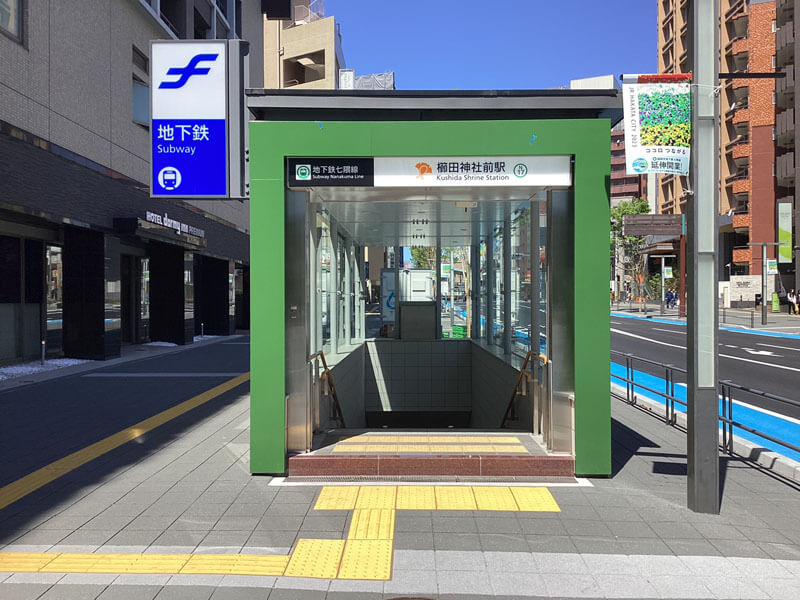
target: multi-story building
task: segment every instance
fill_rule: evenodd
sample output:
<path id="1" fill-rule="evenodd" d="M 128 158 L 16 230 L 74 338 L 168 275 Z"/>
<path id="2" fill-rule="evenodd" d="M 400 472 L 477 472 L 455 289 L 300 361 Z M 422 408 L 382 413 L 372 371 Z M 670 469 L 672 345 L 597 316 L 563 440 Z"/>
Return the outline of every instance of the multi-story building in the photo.
<path id="1" fill-rule="evenodd" d="M 720 81 L 721 87 L 718 91 L 720 120 L 719 189 L 720 231 L 720 278 L 727 279 L 731 275 L 760 275 L 762 267 L 761 248 L 748 246 L 750 242 L 776 241 L 775 112 L 776 95 L 774 79 L 731 78 Z M 720 73 L 767 73 L 775 70 L 775 49 L 776 25 L 775 0 L 720 0 Z M 687 12 L 689 8 L 687 0 L 658 0 L 658 73 L 689 72 Z M 689 197 L 686 176 L 661 175 L 658 184 L 658 212 L 664 214 L 680 214 L 686 212 Z M 775 251 L 772 247 L 768 249 L 768 258 L 775 258 Z M 783 161 L 778 157 L 778 172 Z"/>
<path id="2" fill-rule="evenodd" d="M 778 28 L 776 40 L 776 68 L 786 74 L 783 78 L 776 80 L 776 98 L 777 106 L 776 131 L 777 153 L 776 168 L 777 182 L 779 186 L 778 205 L 786 204 L 790 205 L 792 240 L 792 262 L 778 264 L 785 288 L 800 290 L 800 255 L 798 237 L 800 230 L 800 190 L 797 189 L 795 153 L 798 144 L 797 139 L 800 134 L 795 114 L 800 114 L 800 96 L 795 95 L 795 82 L 798 78 L 796 57 L 800 55 L 800 37 L 795 38 L 795 15 L 800 15 L 800 0 L 776 0 L 776 19 Z"/>
<path id="3" fill-rule="evenodd" d="M 624 122 L 620 122 L 611 130 L 611 173 L 610 196 L 612 208 L 622 201 L 648 197 L 647 182 L 647 176 L 640 174 L 627 174 L 626 169 L 625 137 Z"/>
<path id="4" fill-rule="evenodd" d="M 309 89 L 338 89 L 339 70 L 346 67 L 342 48 L 340 28 L 333 17 L 326 17 L 324 0 L 292 0 L 292 18 L 283 20 L 264 20 L 264 87 L 279 89 L 286 88 Z"/>
<path id="5" fill-rule="evenodd" d="M 102 359 L 120 355 L 122 344 L 159 340 L 181 344 L 191 343 L 196 332 L 227 334 L 233 330 L 237 277 L 249 262 L 248 204 L 237 201 L 194 201 L 149 197 L 150 134 L 149 130 L 150 40 L 242 37 L 252 42 L 250 86 L 263 86 L 263 16 L 258 2 L 238 0 L 100 0 L 88 3 L 75 0 L 0 0 L 0 283 L 0 362 L 38 356 L 43 341 L 49 354 Z"/>

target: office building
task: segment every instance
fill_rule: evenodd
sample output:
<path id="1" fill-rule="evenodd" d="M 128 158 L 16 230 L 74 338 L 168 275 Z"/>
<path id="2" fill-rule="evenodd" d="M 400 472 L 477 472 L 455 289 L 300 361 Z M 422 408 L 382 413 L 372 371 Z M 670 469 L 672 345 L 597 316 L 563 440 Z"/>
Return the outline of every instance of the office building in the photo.
<path id="1" fill-rule="evenodd" d="M 150 41 L 162 39 L 212 39 L 247 38 L 252 44 L 250 85 L 263 86 L 262 15 L 258 3 L 233 0 L 108 0 L 89 3 L 36 0 L 1 0 L 0 13 L 0 243 L 0 362 L 38 357 L 43 341 L 49 355 L 104 359 L 120 355 L 122 344 L 161 341 L 179 344 L 191 343 L 196 334 L 230 334 L 236 324 L 247 326 L 246 271 L 249 260 L 249 208 L 246 202 L 151 198 L 149 193 L 150 131 Z"/>

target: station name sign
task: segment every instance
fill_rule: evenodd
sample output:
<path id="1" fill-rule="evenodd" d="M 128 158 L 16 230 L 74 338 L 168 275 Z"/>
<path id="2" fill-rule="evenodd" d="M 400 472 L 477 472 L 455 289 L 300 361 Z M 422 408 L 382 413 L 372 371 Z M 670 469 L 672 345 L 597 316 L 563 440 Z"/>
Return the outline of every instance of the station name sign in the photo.
<path id="1" fill-rule="evenodd" d="M 423 157 L 390 157 L 346 158 L 338 157 L 288 158 L 287 174 L 290 187 L 358 186 L 365 187 L 458 187 L 533 186 L 568 187 L 572 185 L 571 156 L 499 156 Z"/>
<path id="2" fill-rule="evenodd" d="M 160 214 L 149 211 L 146 211 L 145 220 L 149 223 L 151 223 L 175 230 L 178 234 L 186 234 L 195 236 L 201 238 L 205 238 L 205 232 L 204 230 L 169 217 L 168 213 Z"/>

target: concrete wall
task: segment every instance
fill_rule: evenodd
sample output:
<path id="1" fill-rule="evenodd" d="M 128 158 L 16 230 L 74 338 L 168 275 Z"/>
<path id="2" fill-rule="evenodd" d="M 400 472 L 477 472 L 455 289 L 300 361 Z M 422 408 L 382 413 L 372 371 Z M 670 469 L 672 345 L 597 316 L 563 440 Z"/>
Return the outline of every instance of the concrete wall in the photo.
<path id="1" fill-rule="evenodd" d="M 365 370 L 365 395 L 367 411 L 470 411 L 472 403 L 472 381 L 471 377 L 472 363 L 471 342 L 467 340 L 408 341 L 398 340 L 375 340 L 366 342 Z"/>
<path id="2" fill-rule="evenodd" d="M 325 78 L 304 84 L 292 86 L 293 89 L 336 89 L 338 74 L 336 67 L 336 29 L 334 17 L 330 17 L 316 21 L 283 29 L 280 21 L 264 21 L 264 50 L 263 54 L 264 76 L 264 86 L 268 88 L 283 88 L 283 78 L 279 72 L 279 61 L 286 60 L 322 50 L 325 52 Z"/>
<path id="3" fill-rule="evenodd" d="M 472 346 L 472 413 L 470 426 L 476 428 L 498 428 L 502 419 L 519 373 L 517 369 L 475 342 Z M 521 428 L 529 431 L 532 423 L 532 406 L 530 402 L 517 402 L 517 419 L 513 422 L 509 422 L 508 426 Z"/>

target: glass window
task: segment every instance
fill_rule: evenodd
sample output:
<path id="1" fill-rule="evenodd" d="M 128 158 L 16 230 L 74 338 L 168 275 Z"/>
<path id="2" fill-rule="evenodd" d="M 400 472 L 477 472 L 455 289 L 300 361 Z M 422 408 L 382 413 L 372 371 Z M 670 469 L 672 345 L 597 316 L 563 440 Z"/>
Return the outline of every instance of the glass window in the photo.
<path id="1" fill-rule="evenodd" d="M 504 320 L 504 304 L 505 286 L 503 264 L 503 237 L 504 227 L 500 226 L 493 233 L 492 241 L 493 245 L 493 261 L 494 277 L 493 300 L 493 313 L 492 335 L 494 344 L 503 346 Z"/>
<path id="2" fill-rule="evenodd" d="M 150 123 L 150 95 L 148 86 L 134 77 L 132 81 L 132 120 L 138 124 L 149 127 Z"/>
<path id="3" fill-rule="evenodd" d="M 317 271 L 317 286 L 320 296 L 320 314 L 322 334 L 322 348 L 325 353 L 329 353 L 331 348 L 330 314 L 331 310 L 331 245 L 329 223 L 317 214 L 317 225 L 320 229 L 319 254 L 319 267 Z"/>
<path id="4" fill-rule="evenodd" d="M 21 285 L 20 262 L 21 258 L 20 239 L 14 237 L 0 236 L 0 283 L 0 303 L 20 303 L 22 294 Z"/>
<path id="5" fill-rule="evenodd" d="M 53 352 L 61 349 L 61 332 L 63 325 L 63 256 L 61 247 L 48 245 L 46 250 L 47 272 L 46 276 L 47 292 L 46 300 L 47 304 L 46 311 L 46 343 L 48 352 Z"/>
<path id="6" fill-rule="evenodd" d="M 0 0 L 0 29 L 19 41 L 22 39 L 22 0 Z"/>
<path id="7" fill-rule="evenodd" d="M 480 314 L 480 328 L 479 337 L 484 340 L 486 335 L 487 283 L 486 243 L 483 239 L 480 243 L 480 284 L 479 282 L 480 298 L 479 300 L 480 304 L 479 308 Z"/>
<path id="8" fill-rule="evenodd" d="M 529 206 L 515 212 L 512 218 L 511 247 L 511 282 L 510 286 L 511 304 L 512 350 L 523 355 L 531 348 L 530 336 L 531 332 L 531 255 L 530 242 L 531 212 Z"/>

